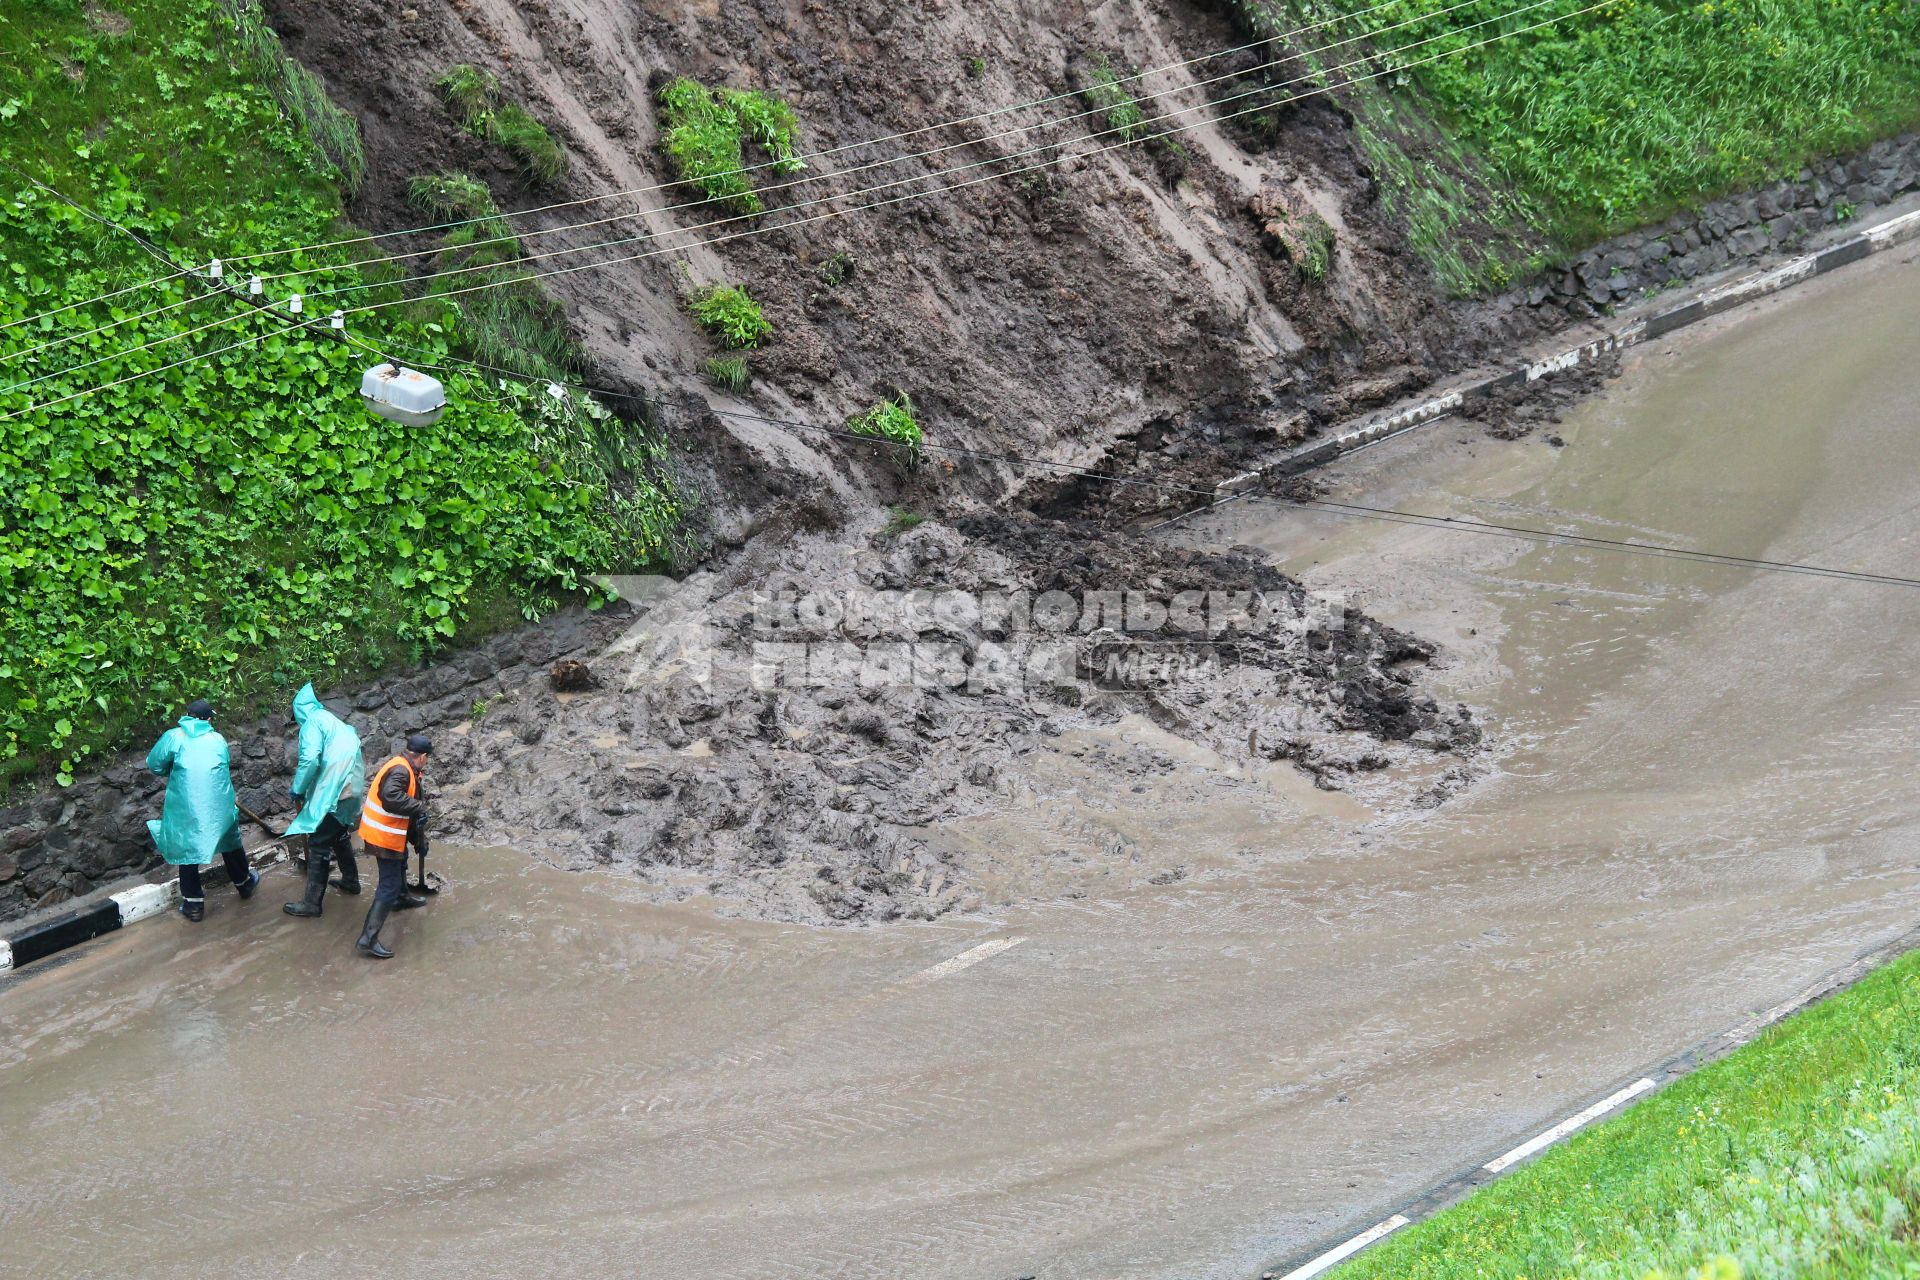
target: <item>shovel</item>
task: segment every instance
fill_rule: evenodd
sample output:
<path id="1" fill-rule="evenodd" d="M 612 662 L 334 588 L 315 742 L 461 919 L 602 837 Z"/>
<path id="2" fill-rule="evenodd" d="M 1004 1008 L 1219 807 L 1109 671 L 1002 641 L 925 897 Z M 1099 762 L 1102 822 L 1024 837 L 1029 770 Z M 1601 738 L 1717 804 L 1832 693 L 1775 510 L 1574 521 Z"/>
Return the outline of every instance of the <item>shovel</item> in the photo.
<path id="1" fill-rule="evenodd" d="M 264 818 L 236 801 L 236 807 L 241 814 L 272 836 L 275 843 L 282 843 L 287 846 L 289 859 L 299 858 L 304 862 L 305 848 L 305 837 L 288 837 L 284 833 L 275 831 Z"/>
<path id="2" fill-rule="evenodd" d="M 441 891 L 427 882 L 425 876 L 425 853 L 416 850 L 418 861 L 417 881 L 406 886 L 409 892 L 429 896 L 436 895 Z"/>

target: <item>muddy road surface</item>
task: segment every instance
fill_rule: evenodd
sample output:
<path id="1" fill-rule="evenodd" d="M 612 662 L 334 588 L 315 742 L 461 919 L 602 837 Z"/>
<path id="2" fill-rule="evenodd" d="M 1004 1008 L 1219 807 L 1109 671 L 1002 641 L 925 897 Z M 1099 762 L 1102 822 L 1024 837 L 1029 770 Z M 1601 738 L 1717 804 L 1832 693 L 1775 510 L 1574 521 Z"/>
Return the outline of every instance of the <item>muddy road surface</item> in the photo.
<path id="1" fill-rule="evenodd" d="M 360 912 L 336 898 L 317 924 L 278 913 L 296 886 L 284 872 L 250 905 L 218 897 L 204 926 L 150 922 L 0 985 L 0 1276 L 297 1276 L 1154 1277 L 1248 1276 L 1397 1205 L 1910 926 L 1920 907 L 1919 591 L 1554 548 L 1238 503 L 1178 531 L 1196 546 L 1263 545 L 1312 583 L 1443 645 L 1446 692 L 1478 708 L 1492 745 L 1468 766 L 1436 755 L 1434 809 L 1371 811 L 1365 791 L 1324 792 L 1292 766 L 1230 760 L 1139 717 L 1059 736 L 1004 785 L 1005 806 L 928 832 L 982 854 L 1025 906 L 874 930 L 832 930 L 721 919 L 699 901 L 660 907 L 612 873 L 568 874 L 506 850 L 436 852 L 450 889 L 392 929 L 398 960 L 379 966 L 350 953 Z M 1521 443 L 1451 424 L 1351 458 L 1326 478 L 1354 501 L 1907 575 L 1918 566 L 1920 264 L 1910 252 L 1723 324 L 1682 347 L 1644 349 L 1606 394 Z"/>

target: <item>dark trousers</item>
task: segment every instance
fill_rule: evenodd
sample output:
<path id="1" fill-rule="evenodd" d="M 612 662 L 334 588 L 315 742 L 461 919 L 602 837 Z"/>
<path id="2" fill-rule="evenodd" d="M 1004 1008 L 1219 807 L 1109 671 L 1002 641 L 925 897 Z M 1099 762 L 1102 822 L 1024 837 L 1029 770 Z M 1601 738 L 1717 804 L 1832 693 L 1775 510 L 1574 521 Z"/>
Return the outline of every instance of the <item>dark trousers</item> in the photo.
<path id="1" fill-rule="evenodd" d="M 330 861 L 337 865 L 341 881 L 348 886 L 357 887 L 359 883 L 358 867 L 351 846 L 351 830 L 330 813 L 308 838 L 307 855 L 309 859 L 317 857 L 324 862 Z"/>
<path id="2" fill-rule="evenodd" d="M 376 905 L 384 904 L 390 907 L 402 894 L 405 884 L 407 860 L 403 857 L 376 857 L 378 877 L 374 900 Z"/>
<path id="3" fill-rule="evenodd" d="M 204 901 L 200 864 L 180 864 L 177 872 L 182 900 L 195 902 Z M 235 885 L 244 883 L 250 874 L 250 866 L 244 852 L 238 849 L 223 852 L 222 859 L 230 879 Z"/>

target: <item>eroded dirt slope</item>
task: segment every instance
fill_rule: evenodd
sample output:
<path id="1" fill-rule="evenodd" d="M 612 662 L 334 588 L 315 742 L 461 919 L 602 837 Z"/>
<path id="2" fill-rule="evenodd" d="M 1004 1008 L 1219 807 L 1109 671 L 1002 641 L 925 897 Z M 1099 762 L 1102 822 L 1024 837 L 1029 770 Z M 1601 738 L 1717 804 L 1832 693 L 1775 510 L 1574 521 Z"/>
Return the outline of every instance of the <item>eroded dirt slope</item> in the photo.
<path id="1" fill-rule="evenodd" d="M 1100 60 L 1125 69 L 1182 63 L 1247 41 L 1217 7 L 1195 3 L 930 5 L 461 0 L 446 8 L 277 0 L 269 8 L 291 47 L 364 124 L 371 177 L 352 213 L 377 231 L 423 222 L 404 197 L 413 175 L 452 168 L 487 177 L 505 209 L 629 193 L 522 220 L 529 254 L 633 241 L 547 259 L 536 270 L 600 264 L 551 278 L 601 381 L 674 400 L 663 419 L 687 476 L 708 490 L 703 519 L 718 556 L 667 599 L 646 605 L 626 647 L 591 660 L 600 688 L 570 696 L 531 686 L 488 710 L 446 753 L 448 834 L 513 842 L 567 865 L 630 866 L 671 895 L 717 891 L 757 914 L 812 920 L 876 920 L 938 913 L 977 901 L 966 856 L 924 838 L 930 824 L 1007 804 L 1036 742 L 1136 714 L 1238 759 L 1295 762 L 1326 787 L 1355 772 L 1386 778 L 1407 756 L 1471 752 L 1480 734 L 1463 709 L 1443 710 L 1417 686 L 1432 648 L 1357 614 L 1311 623 L 1305 593 L 1256 558 L 1178 554 L 1089 525 L 1168 503 L 1165 491 L 1086 481 L 1076 467 L 1205 489 L 1239 459 L 1408 388 L 1479 339 L 1388 224 L 1338 107 L 1319 99 L 1282 109 L 1257 127 L 1229 120 L 1103 155 L 1078 97 L 952 129 L 943 122 L 1077 88 Z M 969 664 L 1012 637 L 977 619 L 858 624 L 835 618 L 770 637 L 758 609 L 783 590 L 847 599 L 876 592 L 1058 593 L 1081 604 L 1098 592 L 1243 591 L 1294 604 L 1294 616 L 1225 637 L 1205 629 L 1150 638 L 1205 650 L 1197 676 L 1150 688 L 1105 688 L 1086 673 L 1139 639 L 1079 626 L 1065 637 L 1077 680 L 980 687 L 911 679 L 763 680 L 762 644 L 947 647 Z M 669 75 L 776 93 L 796 109 L 807 178 L 780 189 L 760 174 L 766 217 L 688 233 L 725 217 L 668 182 L 651 93 Z M 557 189 L 530 189 L 497 151 L 457 128 L 431 82 L 461 61 L 488 68 L 568 145 L 572 168 Z M 776 328 L 742 396 L 718 394 L 699 375 L 711 347 L 684 308 L 691 289 L 725 280 L 750 287 Z M 1053 463 L 937 453 L 916 469 L 874 448 L 728 412 L 833 426 L 895 389 L 910 394 L 932 444 Z M 1248 104 L 1206 105 L 1260 83 L 1246 78 L 1149 97 L 1197 79 L 1259 70 L 1243 53 L 1136 85 L 1147 117 L 1189 108 L 1160 127 L 1212 120 Z M 1312 279 L 1294 231 L 1319 217 L 1334 231 L 1330 270 Z M 943 518 L 904 532 L 881 529 L 890 503 Z M 686 679 L 688 639 L 717 674 Z M 969 185 L 924 199 L 894 199 L 949 182 Z M 1143 757 L 1119 767 L 1150 773 L 1171 763 Z"/>
<path id="2" fill-rule="evenodd" d="M 1383 220 L 1341 111 L 1319 98 L 1281 109 L 1269 128 L 1234 119 L 1153 143 L 980 183 L 996 156 L 1008 171 L 1101 148 L 1099 116 L 1043 127 L 1086 108 L 1077 97 L 951 129 L 928 126 L 1075 89 L 1101 57 L 1117 68 L 1166 66 L 1244 44 L 1248 37 L 1214 7 L 1200 3 L 1079 5 L 1002 0 L 981 5 L 617 3 L 613 0 L 476 0 L 395 10 L 363 1 L 276 0 L 269 8 L 291 46 L 364 123 L 371 173 L 354 215 L 379 230 L 419 224 L 403 193 L 411 175 L 450 167 L 487 176 L 507 209 L 633 190 L 632 196 L 528 218 L 523 227 L 632 216 L 528 240 L 529 253 L 652 234 L 661 238 L 551 259 L 542 269 L 669 251 L 553 278 L 602 377 L 656 392 L 695 390 L 709 346 L 684 313 L 686 290 L 723 279 L 747 284 L 777 327 L 745 400 L 714 403 L 835 425 L 896 387 L 911 394 L 934 442 L 1035 455 L 1053 462 L 1211 477 L 1232 456 L 1406 388 L 1460 341 L 1460 319 L 1437 299 L 1426 270 Z M 811 160 L 803 182 L 763 195 L 770 210 L 807 201 L 809 207 L 690 233 L 728 215 L 691 207 L 663 162 L 650 89 L 669 73 L 777 93 L 797 109 L 803 152 L 853 148 Z M 828 477 L 848 496 L 901 483 L 823 438 L 732 420 L 724 426 L 752 455 L 719 479 L 718 538 L 738 540 L 772 495 Z M 486 66 L 567 142 L 573 169 L 557 190 L 529 190 L 498 151 L 458 130 L 430 85 L 453 62 Z M 969 459 L 915 479 L 927 503 L 988 499 L 1074 505 L 1086 498 L 1046 469 Z M 1307 282 L 1273 228 L 1321 215 L 1337 234 L 1330 274 Z M 1243 110 L 1258 97 L 1203 109 L 1205 95 L 1243 95 L 1256 80 L 1236 79 L 1142 103 L 1147 116 L 1193 109 L 1154 128 L 1188 125 Z M 1250 52 L 1155 76 L 1134 87 L 1142 96 L 1258 65 Z M 714 446 L 718 423 L 668 422 Z M 893 198 L 959 181 L 971 186 L 921 200 Z M 708 248 L 697 242 L 750 230 L 753 234 Z M 827 201 L 888 182 L 884 192 Z"/>

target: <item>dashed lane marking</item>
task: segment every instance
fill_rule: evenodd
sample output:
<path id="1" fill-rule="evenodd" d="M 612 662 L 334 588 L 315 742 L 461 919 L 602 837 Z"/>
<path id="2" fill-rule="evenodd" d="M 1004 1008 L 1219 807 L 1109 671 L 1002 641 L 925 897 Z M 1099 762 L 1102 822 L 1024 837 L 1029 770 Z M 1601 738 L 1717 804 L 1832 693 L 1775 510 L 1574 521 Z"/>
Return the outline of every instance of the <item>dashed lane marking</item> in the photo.
<path id="1" fill-rule="evenodd" d="M 1396 1214 L 1286 1274 L 1281 1280 L 1308 1280 L 1404 1226 L 1411 1220 L 1403 1215 Z"/>
<path id="2" fill-rule="evenodd" d="M 1497 1174 L 1533 1155 L 1642 1093 L 1657 1087 L 1652 1079 L 1642 1078 L 1572 1116 L 1483 1166 L 1486 1171 Z"/>
<path id="3" fill-rule="evenodd" d="M 914 986 L 923 985 L 951 975 L 1012 948 L 1025 941 L 1024 937 L 1011 937 L 983 942 L 959 954 L 919 972 L 902 981 L 901 986 Z"/>

